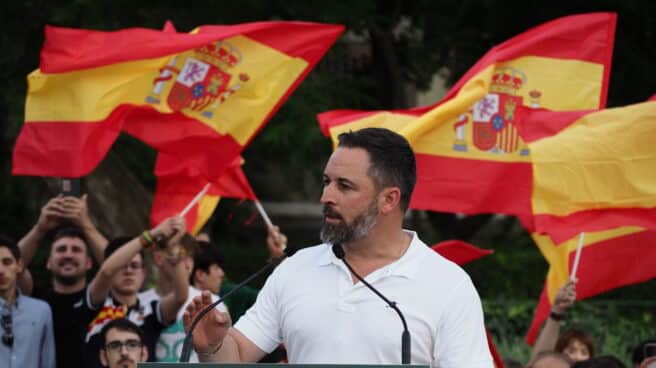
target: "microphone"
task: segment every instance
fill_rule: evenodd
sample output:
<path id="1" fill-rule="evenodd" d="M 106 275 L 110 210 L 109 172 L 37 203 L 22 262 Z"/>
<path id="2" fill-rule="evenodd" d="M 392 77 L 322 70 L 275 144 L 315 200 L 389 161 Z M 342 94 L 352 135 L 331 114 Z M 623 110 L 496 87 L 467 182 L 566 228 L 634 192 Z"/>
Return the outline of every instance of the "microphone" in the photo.
<path id="1" fill-rule="evenodd" d="M 389 300 L 376 289 L 366 281 L 357 273 L 354 270 L 345 258 L 345 252 L 341 245 L 342 244 L 333 244 L 332 250 L 336 257 L 344 263 L 353 275 L 366 286 L 389 305 L 399 316 L 403 325 L 402 342 L 402 364 L 406 365 L 411 363 L 411 343 L 410 334 L 404 316 L 397 306 L 395 302 Z"/>
<path id="2" fill-rule="evenodd" d="M 197 325 L 203 317 L 235 292 L 243 287 L 259 275 L 271 268 L 273 268 L 280 264 L 285 258 L 290 257 L 296 252 L 297 248 L 287 247 L 284 252 L 280 257 L 270 259 L 265 266 L 244 280 L 223 296 L 203 309 L 193 320 L 188 331 L 185 336 L 179 362 L 189 362 L 193 343 L 193 332 Z"/>

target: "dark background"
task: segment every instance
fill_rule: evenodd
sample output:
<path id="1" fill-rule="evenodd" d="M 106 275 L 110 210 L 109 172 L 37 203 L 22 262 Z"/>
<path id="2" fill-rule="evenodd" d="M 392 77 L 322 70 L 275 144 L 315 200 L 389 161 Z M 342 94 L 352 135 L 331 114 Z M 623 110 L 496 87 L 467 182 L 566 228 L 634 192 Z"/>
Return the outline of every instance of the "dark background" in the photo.
<path id="1" fill-rule="evenodd" d="M 0 73 L 4 88 L 0 105 L 0 209 L 0 231 L 18 239 L 35 223 L 41 206 L 58 191 L 55 181 L 43 178 L 10 176 L 12 147 L 22 124 L 27 74 L 38 67 L 44 24 L 105 30 L 133 27 L 161 28 L 166 20 L 171 20 L 179 31 L 188 31 L 201 24 L 231 24 L 261 20 L 303 20 L 345 24 L 348 30 L 245 151 L 245 171 L 262 202 L 317 203 L 320 194 L 322 168 L 332 149 L 329 140 L 320 134 L 315 116 L 318 112 L 340 108 L 367 109 L 390 109 L 416 106 L 416 92 L 427 91 L 433 75 L 439 72 L 452 84 L 491 47 L 531 27 L 561 16 L 594 11 L 613 11 L 619 13 L 608 100 L 609 108 L 643 101 L 656 92 L 656 2 L 644 0 L 606 1 L 503 1 L 497 0 L 341 1 L 314 0 L 254 1 L 201 1 L 193 2 L 140 0 L 103 2 L 90 0 L 6 2 L 0 15 Z M 429 245 L 445 239 L 460 239 L 495 250 L 495 254 L 466 267 L 486 302 L 486 311 L 500 309 L 509 319 L 519 316 L 522 322 L 515 330 L 525 330 L 536 298 L 541 290 L 547 265 L 527 234 L 512 217 L 485 215 L 463 217 L 450 214 L 412 211 L 407 226 L 417 229 Z M 108 237 L 133 233 L 147 226 L 147 215 L 155 182 L 152 174 L 155 152 L 128 136 L 121 136 L 101 166 L 82 183 L 91 196 L 90 206 L 93 217 Z M 265 228 L 251 204 L 224 199 L 209 226 L 214 239 L 227 253 L 229 278 L 238 279 L 257 268 L 267 258 L 264 246 Z M 272 213 L 273 220 L 289 235 L 291 245 L 307 245 L 318 242 L 319 217 Z M 654 281 L 601 295 L 603 300 L 654 300 Z M 37 284 L 48 280 L 37 260 L 33 268 Z M 509 323 L 492 331 L 501 335 Z M 652 321 L 649 312 L 642 317 Z M 620 315 L 627 308 L 617 308 Z"/>

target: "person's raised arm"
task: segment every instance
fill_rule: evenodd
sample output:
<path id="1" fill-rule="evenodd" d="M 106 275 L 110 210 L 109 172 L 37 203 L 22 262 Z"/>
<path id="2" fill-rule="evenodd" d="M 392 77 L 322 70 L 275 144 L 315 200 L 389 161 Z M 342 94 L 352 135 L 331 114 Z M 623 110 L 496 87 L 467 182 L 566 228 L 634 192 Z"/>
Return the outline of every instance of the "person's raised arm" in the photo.
<path id="1" fill-rule="evenodd" d="M 229 313 L 218 311 L 215 307 L 200 320 L 193 333 L 194 348 L 197 353 L 200 362 L 215 362 L 238 363 L 256 362 L 267 354 L 259 348 L 239 331 L 231 327 L 231 323 Z M 203 291 L 202 295 L 194 298 L 185 311 L 183 318 L 183 323 L 186 331 L 188 331 L 193 320 L 204 308 L 212 303 L 212 298 L 209 291 Z"/>
<path id="2" fill-rule="evenodd" d="M 565 318 L 567 310 L 573 305 L 576 299 L 576 281 L 570 280 L 558 290 L 551 311 L 550 316 L 546 321 L 543 328 L 537 338 L 532 351 L 531 358 L 531 363 L 539 353 L 547 351 L 554 351 L 560 332 L 560 321 Z"/>
<path id="3" fill-rule="evenodd" d="M 100 264 L 104 261 L 104 250 L 108 243 L 107 239 L 101 234 L 91 220 L 88 213 L 87 194 L 84 194 L 81 198 L 73 197 L 64 197 L 63 200 L 64 217 L 72 222 L 83 230 L 88 241 L 89 248 L 95 260 Z"/>
<path id="4" fill-rule="evenodd" d="M 42 208 L 37 222 L 32 228 L 18 243 L 21 253 L 21 257 L 24 263 L 25 267 L 28 267 L 37 251 L 39 244 L 49 231 L 60 225 L 60 224 L 65 213 L 63 201 L 63 197 L 60 195 L 50 199 Z"/>
<path id="5" fill-rule="evenodd" d="M 161 299 L 160 304 L 160 310 L 162 319 L 164 323 L 169 323 L 175 321 L 178 312 L 187 300 L 189 289 L 189 280 L 188 275 L 185 269 L 183 258 L 179 253 L 185 251 L 181 246 L 180 241 L 187 230 L 186 229 L 183 217 L 176 217 L 172 219 L 172 226 L 175 233 L 168 242 L 166 250 L 167 258 L 156 263 L 161 272 L 165 273 L 168 279 L 172 281 L 173 290 Z"/>
<path id="6" fill-rule="evenodd" d="M 136 237 L 120 247 L 107 258 L 101 265 L 97 273 L 89 285 L 89 291 L 91 304 L 95 307 L 102 305 L 109 293 L 113 276 L 129 263 L 132 259 L 143 248 L 143 234 Z M 147 233 L 154 239 L 162 235 L 167 238 L 173 235 L 173 218 L 168 218 Z"/>

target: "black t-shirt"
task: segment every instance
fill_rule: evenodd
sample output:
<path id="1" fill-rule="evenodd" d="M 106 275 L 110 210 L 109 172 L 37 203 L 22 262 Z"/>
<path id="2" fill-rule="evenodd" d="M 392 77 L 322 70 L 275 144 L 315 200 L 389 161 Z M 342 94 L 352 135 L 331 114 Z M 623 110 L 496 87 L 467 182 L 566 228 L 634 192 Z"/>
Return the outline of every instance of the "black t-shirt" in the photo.
<path id="1" fill-rule="evenodd" d="M 87 290 L 86 286 L 83 290 L 69 294 L 64 294 L 58 293 L 51 289 L 36 289 L 34 292 L 34 297 L 44 300 L 49 304 L 52 311 L 56 353 L 56 359 L 57 367 L 84 367 L 84 361 L 82 352 L 85 346 L 85 338 L 87 331 L 87 327 L 97 312 L 90 308 L 86 296 Z"/>
<path id="2" fill-rule="evenodd" d="M 99 358 L 100 344 L 100 331 L 105 324 L 114 319 L 122 318 L 126 318 L 142 328 L 144 335 L 144 345 L 147 347 L 149 356 L 147 361 L 155 361 L 156 358 L 155 351 L 157 341 L 161 332 L 166 326 L 160 321 L 159 312 L 159 300 L 155 300 L 150 302 L 143 302 L 138 298 L 136 304 L 128 307 L 123 306 L 113 300 L 110 295 L 106 300 L 104 305 L 97 311 L 95 316 L 88 326 L 86 339 L 87 343 L 85 349 L 85 363 L 84 367 L 91 368 L 101 367 Z"/>

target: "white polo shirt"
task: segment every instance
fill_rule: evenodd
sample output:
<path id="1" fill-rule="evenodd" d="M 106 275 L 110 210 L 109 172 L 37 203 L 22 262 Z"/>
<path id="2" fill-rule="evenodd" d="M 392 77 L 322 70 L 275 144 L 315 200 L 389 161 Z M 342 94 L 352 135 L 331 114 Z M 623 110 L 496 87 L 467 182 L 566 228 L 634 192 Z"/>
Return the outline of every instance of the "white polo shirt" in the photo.
<path id="1" fill-rule="evenodd" d="M 354 285 L 349 272 L 343 262 L 335 257 L 329 245 L 323 244 L 301 250 L 278 266 L 266 282 L 255 303 L 234 326 L 264 352 L 271 352 L 283 341 L 286 347 L 290 363 L 329 364 L 400 364 L 402 324 L 397 314 L 382 300 L 359 282 Z M 486 339 L 482 309 L 479 297 L 469 277 L 461 268 L 437 254 L 423 243 L 414 232 L 407 232 L 413 237 L 410 246 L 400 259 L 368 275 L 366 280 L 392 301 L 396 302 L 406 319 L 411 336 L 411 360 L 413 364 L 424 364 L 436 367 L 480 368 L 493 366 Z"/>

